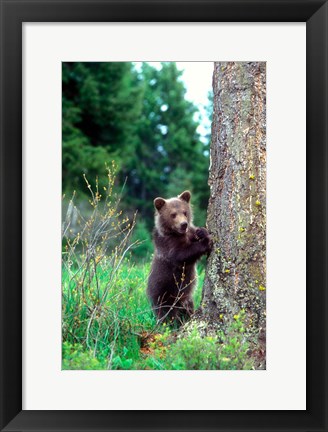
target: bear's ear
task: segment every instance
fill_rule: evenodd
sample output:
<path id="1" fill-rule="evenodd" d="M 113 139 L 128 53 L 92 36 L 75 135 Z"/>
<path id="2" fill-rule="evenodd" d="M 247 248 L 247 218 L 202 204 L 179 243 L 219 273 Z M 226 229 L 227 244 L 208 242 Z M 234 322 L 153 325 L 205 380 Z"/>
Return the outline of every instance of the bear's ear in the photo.
<path id="1" fill-rule="evenodd" d="M 185 191 L 178 196 L 178 198 L 187 202 L 188 204 L 191 198 L 191 194 L 190 191 L 186 190 L 188 191 Z"/>
<path id="2" fill-rule="evenodd" d="M 154 204 L 155 208 L 159 211 L 165 204 L 166 200 L 160 197 L 159 197 L 154 200 Z"/>

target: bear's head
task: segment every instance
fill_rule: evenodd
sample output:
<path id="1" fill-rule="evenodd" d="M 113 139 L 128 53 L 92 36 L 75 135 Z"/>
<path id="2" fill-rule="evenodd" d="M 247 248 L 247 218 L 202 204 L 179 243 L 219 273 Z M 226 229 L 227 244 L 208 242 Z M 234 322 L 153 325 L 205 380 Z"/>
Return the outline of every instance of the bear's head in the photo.
<path id="1" fill-rule="evenodd" d="M 156 210 L 155 217 L 155 225 L 161 235 L 174 233 L 179 235 L 183 235 L 187 233 L 189 227 L 192 222 L 192 213 L 190 203 L 191 194 L 189 191 L 185 191 L 176 198 L 171 198 L 166 200 L 160 197 L 156 198 L 154 201 L 154 205 Z"/>

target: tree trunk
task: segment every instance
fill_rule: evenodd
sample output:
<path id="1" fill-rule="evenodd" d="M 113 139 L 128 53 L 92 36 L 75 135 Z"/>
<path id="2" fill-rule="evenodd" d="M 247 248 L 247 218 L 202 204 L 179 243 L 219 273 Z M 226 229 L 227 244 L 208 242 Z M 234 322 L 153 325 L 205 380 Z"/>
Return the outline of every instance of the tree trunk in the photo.
<path id="1" fill-rule="evenodd" d="M 246 336 L 250 343 L 263 350 L 265 345 L 266 291 L 266 64 L 262 62 L 217 62 L 214 67 L 213 83 L 214 97 L 214 111 L 213 116 L 209 181 L 211 193 L 208 209 L 207 226 L 214 240 L 214 248 L 208 260 L 201 310 L 201 318 L 211 327 L 225 329 L 233 319 L 241 310 L 245 310 L 245 320 Z"/>

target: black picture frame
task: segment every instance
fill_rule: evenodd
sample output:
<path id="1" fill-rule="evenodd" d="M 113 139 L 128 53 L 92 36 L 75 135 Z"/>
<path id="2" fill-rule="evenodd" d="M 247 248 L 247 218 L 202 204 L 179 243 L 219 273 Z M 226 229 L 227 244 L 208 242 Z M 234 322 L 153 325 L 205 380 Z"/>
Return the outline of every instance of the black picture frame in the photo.
<path id="1" fill-rule="evenodd" d="M 327 159 L 328 25 L 328 0 L 188 0 L 166 1 L 54 0 L 1 0 L 1 169 L 1 299 L 0 368 L 1 386 L 0 429 L 4 431 L 78 431 L 215 431 L 328 431 L 327 364 L 328 342 L 327 321 Z M 306 22 L 307 38 L 306 42 L 307 58 L 306 62 L 307 154 L 307 235 L 307 409 L 303 411 L 22 411 L 22 22 L 103 22 L 131 22 Z"/>

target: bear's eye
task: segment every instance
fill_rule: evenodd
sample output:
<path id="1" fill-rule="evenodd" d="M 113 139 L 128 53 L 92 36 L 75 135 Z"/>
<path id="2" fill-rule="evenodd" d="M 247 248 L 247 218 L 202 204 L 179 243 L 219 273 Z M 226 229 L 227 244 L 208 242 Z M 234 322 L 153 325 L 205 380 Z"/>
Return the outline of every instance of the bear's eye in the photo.
<path id="1" fill-rule="evenodd" d="M 171 217 L 174 219 L 177 215 L 178 214 L 175 213 L 171 214 Z"/>
<path id="2" fill-rule="evenodd" d="M 187 216 L 187 212 L 185 211 L 183 212 L 184 216 Z"/>

